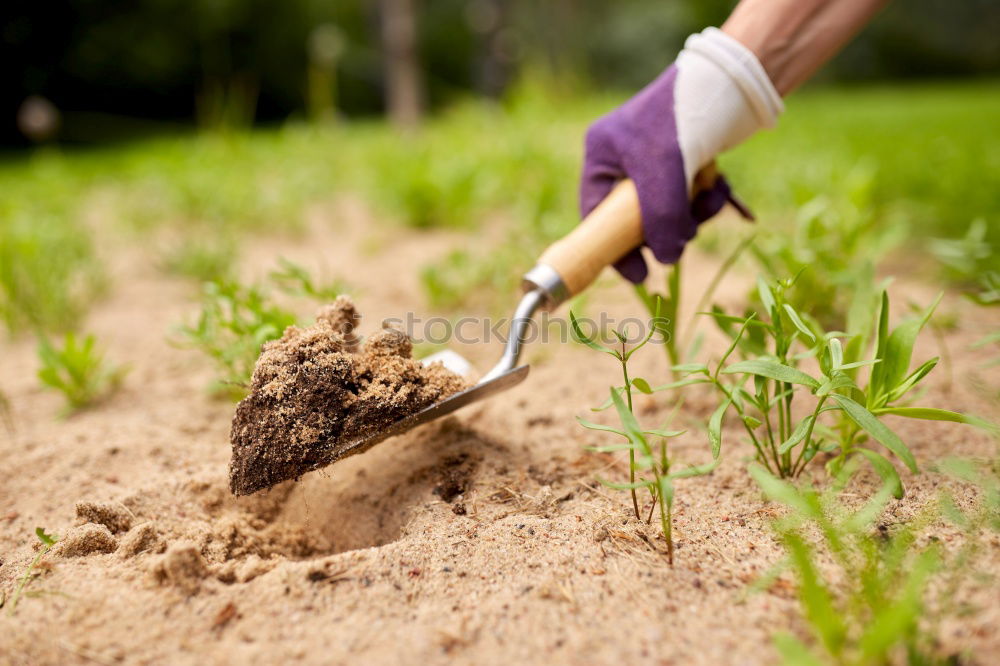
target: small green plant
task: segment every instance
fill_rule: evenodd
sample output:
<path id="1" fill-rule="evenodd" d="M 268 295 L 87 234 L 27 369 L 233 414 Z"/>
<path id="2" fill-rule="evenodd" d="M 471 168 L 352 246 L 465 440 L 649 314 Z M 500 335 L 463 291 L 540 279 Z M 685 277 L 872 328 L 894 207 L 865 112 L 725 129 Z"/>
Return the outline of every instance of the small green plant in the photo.
<path id="1" fill-rule="evenodd" d="M 983 275 L 980 280 L 981 290 L 967 294 L 970 300 L 983 307 L 1000 307 L 1000 273 L 990 271 Z M 1000 345 L 1000 328 L 987 334 L 973 345 L 973 349 L 981 349 L 995 345 Z M 1000 364 L 1000 355 L 986 362 L 983 367 L 989 367 Z"/>
<path id="2" fill-rule="evenodd" d="M 218 376 L 210 388 L 213 393 L 237 400 L 245 396 L 253 370 L 263 343 L 279 338 L 287 327 L 301 323 L 295 313 L 277 302 L 273 296 L 271 286 L 290 296 L 322 303 L 334 300 L 346 285 L 339 282 L 318 286 L 305 268 L 282 258 L 278 269 L 270 273 L 268 282 L 262 284 L 244 285 L 230 279 L 219 279 L 207 282 L 203 285 L 201 309 L 196 322 L 179 327 L 176 343 L 180 346 L 197 349 L 209 356 L 217 366 Z"/>
<path id="3" fill-rule="evenodd" d="M 643 340 L 629 349 L 626 336 L 621 331 L 614 331 L 621 349 L 611 349 L 600 344 L 583 332 L 575 315 L 571 311 L 570 316 L 574 339 L 590 348 L 610 355 L 620 363 L 624 385 L 610 387 L 610 404 L 614 406 L 620 422 L 620 427 L 606 426 L 578 418 L 581 425 L 589 429 L 615 433 L 626 441 L 621 444 L 598 446 L 591 449 L 598 452 L 629 451 L 629 482 L 623 483 L 601 480 L 603 484 L 611 488 L 630 491 L 635 518 L 641 519 L 636 490 L 644 488 L 649 492 L 651 504 L 647 522 L 651 521 L 653 509 L 658 507 L 662 532 L 666 541 L 668 562 L 672 565 L 674 549 L 672 534 L 672 520 L 675 480 L 709 473 L 718 465 L 718 449 L 713 450 L 713 462 L 677 470 L 668 445 L 669 439 L 685 432 L 666 430 L 669 422 L 659 429 L 643 429 L 636 418 L 633 409 L 633 389 L 648 394 L 654 391 L 644 378 L 630 376 L 628 363 L 633 354 L 645 346 L 659 329 L 654 325 Z"/>
<path id="4" fill-rule="evenodd" d="M 105 285 L 104 276 L 96 259 L 90 237 L 81 226 L 49 216 L 37 216 L 32 205 L 16 211 L 8 219 L 6 206 L 0 206 L 0 318 L 10 333 L 16 334 L 26 330 L 60 332 L 71 329 L 78 324 L 88 305 L 99 296 Z"/>
<path id="5" fill-rule="evenodd" d="M 842 195 L 832 196 L 826 191 L 818 192 L 810 187 L 800 186 L 796 194 L 799 204 L 793 228 L 772 228 L 761 233 L 751 252 L 764 273 L 773 281 L 792 275 L 797 276 L 795 287 L 786 292 L 785 300 L 799 311 L 807 311 L 827 329 L 844 329 L 850 311 L 860 300 L 877 298 L 875 267 L 877 262 L 905 238 L 906 229 L 898 220 L 879 218 L 881 212 L 874 199 L 877 172 L 869 163 L 863 162 L 848 171 L 840 183 Z M 762 307 L 762 303 L 756 302 L 753 307 Z"/>
<path id="6" fill-rule="evenodd" d="M 916 474 L 916 459 L 901 438 L 882 421 L 884 415 L 964 423 L 991 429 L 984 421 L 948 410 L 909 406 L 905 401 L 910 392 L 933 370 L 939 359 L 933 357 L 910 372 L 912 353 L 917 336 L 930 317 L 936 304 L 889 330 L 889 297 L 883 292 L 869 360 L 859 358 L 868 350 L 868 323 L 859 334 L 825 333 L 816 321 L 798 312 L 784 297 L 794 280 L 781 280 L 773 286 L 759 278 L 757 291 L 769 318 L 761 320 L 754 312 L 745 317 L 731 317 L 716 309 L 711 313 L 732 342 L 712 371 L 706 364 L 690 364 L 677 367 L 686 378 L 667 387 L 709 384 L 719 392 L 720 403 L 707 424 L 712 444 L 722 440 L 722 422 L 727 412 L 734 411 L 756 451 L 756 460 L 780 478 L 796 478 L 820 452 L 829 456 L 828 470 L 835 474 L 851 457 L 864 456 L 901 498 L 904 489 L 894 466 L 882 453 L 867 445 L 870 439 L 882 445 Z M 859 381 L 859 369 L 870 366 L 867 385 Z M 807 359 L 818 365 L 818 372 L 801 369 Z M 728 360 L 737 349 L 745 358 L 729 364 Z M 796 407 L 806 400 L 808 409 L 804 416 Z"/>
<path id="7" fill-rule="evenodd" d="M 962 238 L 936 238 L 929 241 L 931 251 L 945 267 L 947 277 L 959 282 L 972 283 L 996 265 L 997 253 L 988 237 L 988 227 L 985 219 L 980 218 L 973 221 Z"/>
<path id="8" fill-rule="evenodd" d="M 995 468 L 977 466 L 968 461 L 944 461 L 944 471 L 978 486 L 982 494 L 978 506 L 963 513 L 948 494 L 927 506 L 908 522 L 891 527 L 879 521 L 895 489 L 889 482 L 858 509 L 849 509 L 839 499 L 857 468 L 854 463 L 842 468 L 829 490 L 800 489 L 775 477 L 759 464 L 751 466 L 750 473 L 769 499 L 785 505 L 790 511 L 773 525 L 787 556 L 758 582 L 757 587 L 768 587 L 784 570 L 791 570 L 797 579 L 800 605 L 812 639 L 807 643 L 785 632 L 775 635 L 775 645 L 787 665 L 821 665 L 864 666 L 900 663 L 917 664 L 954 664 L 953 658 L 936 650 L 936 628 L 943 616 L 954 611 L 950 603 L 960 580 L 969 576 L 985 528 L 1000 529 L 1000 485 Z M 953 523 L 965 534 L 960 546 L 950 552 L 933 540 L 926 541 L 921 534 L 941 518 Z"/>
<path id="9" fill-rule="evenodd" d="M 89 334 L 79 341 L 74 333 L 70 332 L 65 335 L 61 348 L 54 346 L 45 338 L 41 338 L 38 347 L 38 355 L 41 362 L 38 377 L 43 385 L 62 393 L 66 399 L 68 412 L 73 412 L 93 405 L 115 392 L 129 368 L 125 366 L 117 366 L 107 361 L 97 346 L 95 335 Z"/>
<path id="10" fill-rule="evenodd" d="M 29 564 L 24 573 L 19 579 L 13 594 L 7 603 L 9 616 L 13 615 L 22 596 L 34 596 L 35 594 L 26 590 L 27 586 L 39 576 L 36 568 L 42 559 L 58 541 L 58 536 L 47 534 L 43 528 L 39 527 L 34 531 L 41 544 L 41 545 L 35 557 Z"/>
<path id="11" fill-rule="evenodd" d="M 201 312 L 194 324 L 181 326 L 179 330 L 179 345 L 200 350 L 214 361 L 219 374 L 211 388 L 212 392 L 236 400 L 245 395 L 262 344 L 279 337 L 287 327 L 297 323 L 294 313 L 274 303 L 266 289 L 255 285 L 245 286 L 230 280 L 216 280 L 203 284 Z"/>

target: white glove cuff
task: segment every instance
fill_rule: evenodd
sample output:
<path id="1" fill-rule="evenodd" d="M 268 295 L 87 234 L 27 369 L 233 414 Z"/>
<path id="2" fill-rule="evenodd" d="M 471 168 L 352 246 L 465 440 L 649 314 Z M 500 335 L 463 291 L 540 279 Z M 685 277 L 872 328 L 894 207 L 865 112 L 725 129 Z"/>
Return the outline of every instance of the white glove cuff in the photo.
<path id="1" fill-rule="evenodd" d="M 689 192 L 695 174 L 719 154 L 737 145 L 760 129 L 773 127 L 784 108 L 782 100 L 756 56 L 738 41 L 716 28 L 708 28 L 689 37 L 677 59 L 678 71 L 674 97 L 676 126 Z"/>

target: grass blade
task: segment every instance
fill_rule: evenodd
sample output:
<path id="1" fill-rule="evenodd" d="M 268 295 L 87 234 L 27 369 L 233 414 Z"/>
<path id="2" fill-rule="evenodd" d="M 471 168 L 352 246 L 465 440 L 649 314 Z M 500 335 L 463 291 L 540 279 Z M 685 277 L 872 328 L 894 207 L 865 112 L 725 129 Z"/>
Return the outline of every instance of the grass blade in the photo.
<path id="1" fill-rule="evenodd" d="M 846 396 L 834 393 L 830 396 L 838 402 L 846 414 L 858 425 L 902 460 L 913 473 L 917 473 L 918 471 L 914 456 L 898 436 L 890 429 L 878 420 L 878 418 L 864 407 Z"/>
<path id="2" fill-rule="evenodd" d="M 733 363 L 724 369 L 723 373 L 730 374 L 744 373 L 790 383 L 804 385 L 814 389 L 820 388 L 820 382 L 806 373 L 775 361 L 760 359 L 752 359 Z"/>

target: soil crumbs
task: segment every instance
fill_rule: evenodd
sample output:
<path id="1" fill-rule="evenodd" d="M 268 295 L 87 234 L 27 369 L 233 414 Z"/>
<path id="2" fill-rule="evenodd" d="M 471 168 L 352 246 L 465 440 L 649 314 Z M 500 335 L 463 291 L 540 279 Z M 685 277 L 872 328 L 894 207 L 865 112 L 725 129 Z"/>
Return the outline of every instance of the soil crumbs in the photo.
<path id="1" fill-rule="evenodd" d="M 230 468 L 230 490 L 236 495 L 248 495 L 326 465 L 345 455 L 347 445 L 375 434 L 390 425 L 464 389 L 467 382 L 438 363 L 427 365 L 411 358 L 413 344 L 403 331 L 386 327 L 361 343 L 354 330 L 361 317 L 351 299 L 342 295 L 317 313 L 315 324 L 305 328 L 289 327 L 280 339 L 265 344 L 252 377 L 250 395 L 238 404 L 231 431 L 232 457 Z"/>
<path id="2" fill-rule="evenodd" d="M 194 308 L 192 286 L 163 276 L 147 254 L 113 254 L 114 288 L 87 318 L 85 327 L 108 345 L 112 359 L 134 365 L 119 394 L 100 407 L 61 420 L 61 397 L 38 389 L 34 338 L 4 342 L 0 390 L 10 401 L 13 431 L 0 427 L 0 666 L 364 664 L 596 665 L 764 666 L 780 662 L 771 637 L 779 631 L 812 641 L 801 614 L 795 578 L 787 574 L 753 595 L 747 591 L 786 556 L 770 525 L 781 511 L 765 501 L 745 469 L 753 447 L 741 440 L 743 423 L 726 419 L 722 460 L 711 476 L 679 480 L 674 506 L 675 566 L 669 568 L 657 521 L 635 518 L 628 493 L 612 492 L 597 481 L 628 479 L 627 456 L 586 450 L 613 442 L 613 436 L 579 427 L 575 415 L 613 424 L 613 413 L 588 414 L 620 380 L 620 367 L 580 345 L 540 342 L 531 348 L 531 381 L 321 471 L 246 497 L 233 497 L 228 472 L 233 405 L 205 398 L 204 387 L 215 377 L 212 366 L 163 335 Z M 367 278 L 372 257 L 360 251 L 372 227 L 334 223 L 365 218 L 346 206 L 332 218 L 320 209 L 310 236 L 278 244 L 271 238 L 247 246 L 247 275 L 277 256 L 358 276 L 367 312 L 386 317 L 420 301 L 419 280 L 407 270 L 390 280 Z M 967 510 L 976 497 L 932 470 L 932 462 L 947 456 L 994 458 L 997 444 L 983 432 L 956 424 L 896 419 L 891 424 L 925 468 L 917 477 L 900 465 L 907 497 L 890 501 L 882 523 L 893 529 L 948 491 Z M 997 316 L 951 294 L 940 305 L 958 324 L 946 334 L 956 381 L 934 374 L 921 404 L 964 410 L 1000 422 L 1000 366 L 986 367 L 972 343 L 997 326 Z M 983 535 L 981 559 L 960 595 L 962 613 L 939 627 L 940 651 L 967 666 L 1000 664 L 1000 608 L 996 572 L 1000 571 L 1000 535 Z M 697 463 L 710 454 L 703 426 L 717 406 L 709 393 L 692 392 L 677 417 L 688 431 L 671 442 L 680 464 Z M 393 240 L 377 252 L 384 266 L 414 266 L 443 249 L 450 238 L 393 230 Z M 614 281 L 591 292 L 590 307 L 620 321 L 635 314 L 630 285 Z M 682 302 L 694 304 L 719 267 L 719 260 L 690 247 Z M 727 311 L 742 308 L 752 277 L 734 270 L 720 283 L 719 302 Z M 662 424 L 674 409 L 670 396 L 635 394 L 641 423 Z M 668 373 L 665 354 L 652 352 L 634 356 L 635 374 L 655 379 Z M 12 597 L 40 551 L 37 526 L 60 539 L 35 565 L 15 610 Z M 902 301 L 929 302 L 938 288 L 897 281 L 893 285 Z M 964 542 L 955 529 L 934 525 L 933 540 L 952 552 Z M 496 346 L 470 345 L 462 351 L 479 367 L 495 360 Z M 933 336 L 919 337 L 914 362 L 941 353 Z M 719 357 L 727 343 L 706 326 L 705 353 Z M 868 471 L 857 489 L 857 502 L 878 489 L 878 475 Z M 824 488 L 829 480 L 819 464 L 811 481 Z M 348 358 L 365 354 L 360 342 Z"/>

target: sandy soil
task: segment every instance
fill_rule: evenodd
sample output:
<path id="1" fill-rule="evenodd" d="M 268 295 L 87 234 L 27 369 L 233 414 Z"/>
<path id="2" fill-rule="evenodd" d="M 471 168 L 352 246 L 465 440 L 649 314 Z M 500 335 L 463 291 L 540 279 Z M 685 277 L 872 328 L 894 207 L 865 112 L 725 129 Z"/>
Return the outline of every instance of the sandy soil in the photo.
<path id="1" fill-rule="evenodd" d="M 533 373 L 519 388 L 265 494 L 236 499 L 228 493 L 229 429 L 234 405 L 207 400 L 204 391 L 212 370 L 198 354 L 169 345 L 168 331 L 195 310 L 192 285 L 164 278 L 141 253 L 112 252 L 115 292 L 91 314 L 87 327 L 109 346 L 112 358 L 133 366 L 122 391 L 101 407 L 61 421 L 60 398 L 38 388 L 32 342 L 4 343 L 0 387 L 12 401 L 15 432 L 0 432 L 0 589 L 9 592 L 35 552 L 37 525 L 63 537 L 31 589 L 44 594 L 23 599 L 12 617 L 0 611 L 0 664 L 443 663 L 511 664 L 544 663 L 768 664 L 776 659 L 769 638 L 776 629 L 802 632 L 791 584 L 748 597 L 745 587 L 781 555 L 768 526 L 777 510 L 765 504 L 744 470 L 748 452 L 730 423 L 723 464 L 710 476 L 678 484 L 676 566 L 668 568 L 657 530 L 630 519 L 628 495 L 606 490 L 594 480 L 625 473 L 621 457 L 588 453 L 583 447 L 608 440 L 575 424 L 574 416 L 603 401 L 618 369 L 606 359 L 574 345 L 540 344 L 527 353 Z M 434 233 L 372 239 L 364 228 L 344 226 L 360 214 L 352 207 L 315 210 L 313 230 L 305 239 L 271 239 L 248 249 L 246 273 L 265 272 L 279 254 L 345 277 L 359 288 L 356 299 L 367 317 L 361 331 L 372 332 L 381 318 L 421 307 L 416 268 L 462 239 Z M 955 297 L 943 306 L 957 315 L 958 330 L 948 335 L 956 381 L 941 370 L 924 403 L 997 417 L 998 373 L 978 370 L 981 359 L 967 347 L 993 321 Z M 969 592 L 975 611 L 943 629 L 945 650 L 972 649 L 980 665 L 1000 662 L 1000 605 L 995 582 Z M 972 428 L 893 422 L 923 463 L 947 453 L 990 456 L 994 444 Z M 702 424 L 712 409 L 707 397 L 693 397 L 683 415 L 692 428 L 675 447 L 684 462 L 705 462 L 709 455 Z M 636 314 L 629 290 L 610 277 L 594 290 L 585 307 L 620 317 Z M 939 490 L 939 476 L 904 477 L 910 495 L 890 508 L 888 520 L 904 518 Z M 687 259 L 689 304 L 696 300 L 714 269 L 714 260 L 694 253 Z M 655 349 L 635 358 L 635 371 L 652 378 L 665 376 L 662 355 Z M 638 411 L 649 424 L 665 417 L 669 406 L 663 397 L 641 398 Z M 930 300 L 931 288 L 895 283 L 895 302 Z M 459 349 L 482 369 L 500 352 L 495 345 Z M 719 292 L 722 303 L 737 307 L 744 287 L 734 275 Z M 983 566 L 1000 573 L 1000 540 L 990 536 Z M 960 377 L 969 370 L 992 389 L 992 396 Z M 928 335 L 917 355 L 921 359 L 939 353 Z"/>

